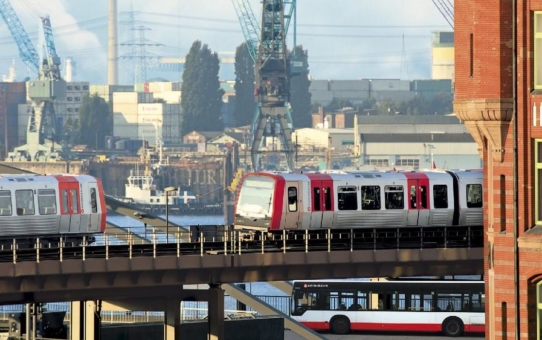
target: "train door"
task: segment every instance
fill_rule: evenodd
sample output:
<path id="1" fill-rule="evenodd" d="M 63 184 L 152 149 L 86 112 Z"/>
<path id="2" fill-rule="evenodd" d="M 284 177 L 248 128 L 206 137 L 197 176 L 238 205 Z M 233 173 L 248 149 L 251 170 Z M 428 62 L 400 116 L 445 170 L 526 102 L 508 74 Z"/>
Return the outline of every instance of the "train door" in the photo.
<path id="1" fill-rule="evenodd" d="M 323 194 L 322 181 L 318 180 L 310 180 L 311 186 L 311 208 L 309 212 L 311 217 L 310 222 L 310 229 L 316 229 L 322 227 L 322 221 L 323 213 L 322 198 Z"/>
<path id="2" fill-rule="evenodd" d="M 285 229 L 296 229 L 300 227 L 302 217 L 302 213 L 300 183 L 298 182 L 288 181 L 285 183 L 286 193 L 286 201 L 285 224 Z"/>
<path id="3" fill-rule="evenodd" d="M 408 207 L 407 226 L 424 226 L 428 225 L 429 213 L 428 185 L 428 180 L 424 178 L 409 178 L 407 182 L 408 186 L 409 203 Z"/>
<path id="4" fill-rule="evenodd" d="M 68 183 L 68 201 L 70 216 L 70 233 L 76 233 L 80 232 L 81 228 L 81 203 L 79 200 L 80 195 L 79 194 L 79 182 L 73 183 Z"/>
<path id="5" fill-rule="evenodd" d="M 333 199 L 332 201 L 333 193 L 333 180 L 321 180 L 322 192 L 321 196 L 322 218 L 322 227 L 327 228 L 332 227 L 333 217 Z"/>

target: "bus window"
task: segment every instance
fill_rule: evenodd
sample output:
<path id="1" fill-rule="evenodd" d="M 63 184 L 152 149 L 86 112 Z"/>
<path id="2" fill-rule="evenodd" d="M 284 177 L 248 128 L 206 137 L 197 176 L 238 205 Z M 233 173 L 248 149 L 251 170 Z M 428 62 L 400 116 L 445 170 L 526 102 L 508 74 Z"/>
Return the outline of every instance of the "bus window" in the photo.
<path id="1" fill-rule="evenodd" d="M 288 208 L 290 212 L 294 212 L 297 211 L 297 199 L 298 201 L 297 194 L 297 188 L 295 187 L 289 187 L 288 190 Z"/>
<path id="2" fill-rule="evenodd" d="M 12 215 L 12 211 L 11 192 L 8 190 L 4 190 L 0 191 L 0 216 L 10 216 Z"/>
<path id="3" fill-rule="evenodd" d="M 338 210 L 358 210 L 356 187 L 352 187 L 338 187 Z"/>

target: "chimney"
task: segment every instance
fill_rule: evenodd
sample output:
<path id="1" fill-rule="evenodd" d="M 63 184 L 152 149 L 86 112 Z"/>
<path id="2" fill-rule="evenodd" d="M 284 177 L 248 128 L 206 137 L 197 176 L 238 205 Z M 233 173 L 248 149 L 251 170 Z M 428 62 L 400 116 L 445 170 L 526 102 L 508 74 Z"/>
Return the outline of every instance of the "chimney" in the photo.
<path id="1" fill-rule="evenodd" d="M 109 18 L 108 41 L 108 85 L 114 85 L 118 84 L 118 55 L 117 32 L 117 0 L 109 0 Z"/>

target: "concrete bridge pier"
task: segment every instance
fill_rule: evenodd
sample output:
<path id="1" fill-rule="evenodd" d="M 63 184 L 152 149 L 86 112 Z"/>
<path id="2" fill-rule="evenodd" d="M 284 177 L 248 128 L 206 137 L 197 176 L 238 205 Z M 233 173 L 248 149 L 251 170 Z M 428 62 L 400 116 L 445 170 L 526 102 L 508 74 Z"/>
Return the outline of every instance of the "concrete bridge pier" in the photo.
<path id="1" fill-rule="evenodd" d="M 101 324 L 100 316 L 101 302 L 99 301 L 72 301 L 70 304 L 70 321 L 69 340 L 100 340 L 101 336 L 100 332 Z"/>
<path id="2" fill-rule="evenodd" d="M 181 324 L 180 306 L 181 300 L 177 298 L 171 299 L 165 299 L 164 318 L 164 340 L 181 340 L 180 322 Z"/>
<path id="3" fill-rule="evenodd" d="M 208 313 L 208 323 L 209 327 L 208 340 L 223 340 L 224 338 L 224 295 L 224 291 L 219 284 L 209 284 L 209 288 Z"/>

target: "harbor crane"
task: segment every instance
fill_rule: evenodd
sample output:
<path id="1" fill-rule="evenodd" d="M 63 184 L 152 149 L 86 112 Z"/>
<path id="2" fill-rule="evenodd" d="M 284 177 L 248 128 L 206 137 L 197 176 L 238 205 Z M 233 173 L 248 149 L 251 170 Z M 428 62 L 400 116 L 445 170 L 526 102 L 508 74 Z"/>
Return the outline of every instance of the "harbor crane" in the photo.
<path id="1" fill-rule="evenodd" d="M 235 9 L 240 22 L 250 56 L 254 59 L 255 81 L 254 95 L 257 103 L 252 125 L 252 134 L 251 157 L 253 169 L 257 171 L 262 168 L 260 160 L 262 153 L 269 152 L 274 153 L 281 152 L 285 154 L 288 168 L 293 170 L 295 148 L 292 141 L 291 133 L 293 128 L 292 124 L 290 104 L 290 75 L 302 72 L 304 63 L 296 59 L 295 54 L 290 58 L 286 45 L 286 37 L 291 20 L 294 19 L 294 48 L 295 46 L 295 22 L 296 0 L 263 0 L 261 22 L 259 27 L 256 18 L 247 0 L 232 0 Z M 279 138 L 282 150 L 264 150 L 262 146 L 265 137 Z"/>
<path id="2" fill-rule="evenodd" d="M 8 156 L 7 161 L 44 161 L 59 158 L 63 150 L 59 140 L 56 127 L 57 123 L 53 102 L 57 100 L 64 100 L 66 95 L 66 82 L 62 79 L 60 69 L 60 59 L 57 54 L 49 15 L 40 17 L 39 54 L 35 49 L 9 1 L 10 0 L 0 0 L 0 12 L 18 47 L 21 58 L 29 68 L 39 71 L 37 79 L 28 82 L 28 95 L 32 103 L 31 110 L 26 132 L 27 144 L 15 148 Z"/>

